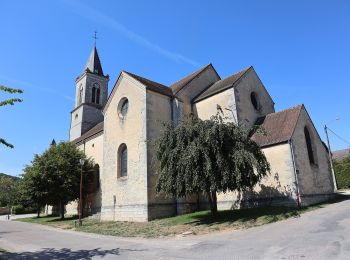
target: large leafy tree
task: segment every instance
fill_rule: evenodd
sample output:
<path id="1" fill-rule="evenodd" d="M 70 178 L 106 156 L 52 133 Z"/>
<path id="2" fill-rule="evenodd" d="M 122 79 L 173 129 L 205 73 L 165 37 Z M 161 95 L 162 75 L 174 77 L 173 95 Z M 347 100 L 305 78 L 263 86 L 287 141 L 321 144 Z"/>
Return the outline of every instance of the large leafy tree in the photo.
<path id="1" fill-rule="evenodd" d="M 17 183 L 16 179 L 3 175 L 5 176 L 0 176 L 0 207 L 8 207 L 13 205 L 15 201 L 16 197 L 16 195 L 15 197 Z"/>
<path id="2" fill-rule="evenodd" d="M 17 197 L 21 205 L 35 207 L 37 210 L 37 215 L 39 218 L 41 208 L 48 203 L 48 192 L 50 188 L 46 179 L 47 176 L 41 167 L 44 163 L 42 162 L 43 158 L 39 155 L 35 155 L 31 165 L 27 165 L 24 169 L 24 173 L 22 178 L 18 185 Z"/>
<path id="3" fill-rule="evenodd" d="M 86 193 L 89 185 L 91 183 L 93 163 L 91 159 L 86 158 L 85 154 L 73 144 L 69 142 L 62 142 L 57 145 L 52 145 L 41 155 L 35 157 L 31 165 L 26 167 L 23 179 L 24 181 L 23 187 L 28 191 L 25 194 L 33 201 L 40 207 L 46 204 L 53 205 L 59 205 L 61 219 L 64 218 L 64 208 L 66 204 L 79 198 L 80 192 L 80 179 L 81 167 L 79 163 L 80 159 L 84 159 L 85 163 L 83 167 L 84 187 L 84 193 Z"/>
<path id="4" fill-rule="evenodd" d="M 17 102 L 22 102 L 22 99 L 18 98 L 11 98 L 9 99 L 5 99 L 7 100 L 0 101 L 0 107 L 7 105 L 13 105 Z M 18 93 L 23 93 L 23 90 L 19 89 L 15 89 L 3 86 L 4 85 L 0 85 L 0 91 L 6 92 L 11 94 Z M 6 141 L 6 140 L 0 137 L 0 144 L 2 144 L 10 148 L 13 148 L 14 146 Z"/>
<path id="5" fill-rule="evenodd" d="M 204 120 L 194 117 L 187 120 L 178 126 L 171 124 L 166 124 L 163 132 L 156 144 L 159 177 L 156 188 L 158 192 L 163 192 L 168 195 L 176 197 L 184 197 L 188 195 L 202 193 L 206 195 L 209 201 L 211 212 L 214 217 L 217 213 L 217 192 L 239 191 L 249 188 L 253 188 L 263 177 L 269 173 L 270 169 L 269 163 L 258 145 L 248 137 L 247 131 L 243 125 L 238 125 L 231 122 L 225 122 L 219 112 L 209 120 Z"/>

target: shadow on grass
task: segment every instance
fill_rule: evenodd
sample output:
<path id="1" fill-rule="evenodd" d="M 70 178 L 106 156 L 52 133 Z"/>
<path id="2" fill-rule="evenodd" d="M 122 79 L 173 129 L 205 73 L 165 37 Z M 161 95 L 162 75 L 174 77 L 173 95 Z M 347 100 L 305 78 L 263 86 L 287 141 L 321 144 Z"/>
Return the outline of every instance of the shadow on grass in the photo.
<path id="1" fill-rule="evenodd" d="M 298 217 L 299 215 L 298 209 L 294 208 L 282 207 L 264 207 L 262 208 L 256 208 L 231 210 L 219 211 L 217 216 L 214 218 L 210 212 L 203 212 L 203 214 L 199 214 L 196 216 L 194 216 L 192 221 L 186 223 L 184 224 L 199 225 L 214 225 L 222 223 L 232 224 L 235 222 L 246 223 L 256 221 L 260 218 L 263 218 L 264 223 L 269 223 L 277 221 L 278 219 L 282 219 L 292 217 Z"/>
<path id="2" fill-rule="evenodd" d="M 301 207 L 297 208 L 280 206 L 261 207 L 244 209 L 227 210 L 223 211 L 219 211 L 217 216 L 214 218 L 209 211 L 195 213 L 188 222 L 184 223 L 191 225 L 206 225 L 210 226 L 222 223 L 233 224 L 234 222 L 247 223 L 253 223 L 259 220 L 265 224 L 275 222 L 279 220 L 286 219 L 292 217 L 299 217 L 301 213 L 320 208 L 323 208 L 327 205 L 341 202 L 350 199 L 350 195 L 344 194 L 338 194 L 335 198 L 329 201 L 316 204 L 306 207 Z"/>
<path id="3" fill-rule="evenodd" d="M 69 217 L 65 217 L 64 219 L 62 219 L 59 217 L 57 217 L 53 219 L 47 220 L 47 222 L 61 222 L 73 220 L 77 220 L 78 218 L 78 216 L 73 216 Z M 53 215 L 52 217 L 54 217 Z"/>

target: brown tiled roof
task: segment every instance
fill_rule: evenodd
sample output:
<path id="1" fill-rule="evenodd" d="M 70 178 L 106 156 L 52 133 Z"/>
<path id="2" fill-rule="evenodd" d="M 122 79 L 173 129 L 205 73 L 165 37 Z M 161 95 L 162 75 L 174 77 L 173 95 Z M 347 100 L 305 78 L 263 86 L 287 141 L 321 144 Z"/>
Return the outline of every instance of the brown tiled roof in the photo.
<path id="1" fill-rule="evenodd" d="M 175 94 L 177 93 L 185 86 L 196 77 L 204 71 L 209 67 L 213 65 L 209 64 L 204 67 L 196 71 L 182 79 L 176 82 L 171 85 L 170 84 L 170 89 L 171 87 L 173 93 Z"/>
<path id="2" fill-rule="evenodd" d="M 350 157 L 350 149 L 345 149 L 343 150 L 333 151 L 332 154 L 332 158 L 337 161 L 341 161 L 342 160 Z"/>
<path id="3" fill-rule="evenodd" d="M 76 144 L 93 136 L 101 132 L 103 132 L 104 126 L 104 122 L 101 122 L 99 123 L 91 129 L 78 138 L 72 141 L 72 142 Z"/>
<path id="4" fill-rule="evenodd" d="M 276 113 L 272 113 L 258 119 L 255 125 L 259 125 L 266 131 L 266 135 L 256 132 L 252 135 L 251 139 L 257 143 L 262 147 L 276 144 L 288 141 L 292 138 L 301 110 L 305 108 L 302 104 L 298 106 L 294 107 Z"/>
<path id="5" fill-rule="evenodd" d="M 123 71 L 138 81 L 145 85 L 148 89 L 168 96 L 173 96 L 172 91 L 170 88 L 164 85 L 139 76 L 131 73 L 129 72 Z"/>
<path id="6" fill-rule="evenodd" d="M 231 87 L 252 67 L 243 70 L 230 76 L 216 82 L 192 100 L 192 102 L 197 102 L 204 99 L 214 95 L 227 89 Z"/>

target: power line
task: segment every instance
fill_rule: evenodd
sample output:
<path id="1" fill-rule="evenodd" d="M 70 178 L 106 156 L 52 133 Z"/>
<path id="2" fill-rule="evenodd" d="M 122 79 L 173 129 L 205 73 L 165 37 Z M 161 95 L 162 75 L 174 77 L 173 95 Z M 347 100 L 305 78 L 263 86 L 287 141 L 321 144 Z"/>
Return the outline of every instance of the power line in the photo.
<path id="1" fill-rule="evenodd" d="M 350 145 L 350 141 L 349 141 L 335 133 L 335 132 L 328 127 L 327 127 L 329 131 L 330 131 L 337 137 L 341 140 L 349 145 Z"/>

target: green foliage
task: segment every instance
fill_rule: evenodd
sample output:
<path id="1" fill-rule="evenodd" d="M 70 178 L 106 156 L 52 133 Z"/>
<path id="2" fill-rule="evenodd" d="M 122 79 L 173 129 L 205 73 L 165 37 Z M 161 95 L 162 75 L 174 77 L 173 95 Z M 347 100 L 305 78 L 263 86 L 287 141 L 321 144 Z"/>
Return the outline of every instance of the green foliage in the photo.
<path id="1" fill-rule="evenodd" d="M 24 171 L 22 186 L 22 195 L 23 201 L 30 201 L 37 205 L 38 210 L 46 204 L 53 205 L 60 205 L 61 217 L 64 217 L 64 205 L 79 198 L 80 190 L 80 179 L 81 167 L 79 161 L 84 158 L 85 162 L 83 170 L 84 184 L 85 184 L 84 191 L 86 190 L 92 176 L 93 161 L 91 159 L 87 159 L 84 153 L 78 149 L 75 145 L 69 142 L 62 142 L 57 145 L 53 145 L 41 155 L 36 155 L 31 165 L 27 166 Z"/>
<path id="2" fill-rule="evenodd" d="M 208 120 L 203 120 L 193 117 L 176 127 L 171 124 L 165 124 L 163 133 L 156 143 L 157 157 L 159 165 L 158 169 L 159 177 L 157 184 L 157 191 L 176 197 L 183 197 L 194 194 L 203 193 L 207 195 L 211 206 L 212 213 L 216 214 L 216 192 L 240 191 L 249 188 L 253 188 L 263 177 L 269 173 L 270 169 L 269 163 L 258 145 L 250 139 L 244 126 L 235 124 L 231 122 L 225 122 L 219 113 Z"/>
<path id="3" fill-rule="evenodd" d="M 17 102 L 21 102 L 24 100 L 17 98 L 12 98 L 2 101 L 0 101 L 0 107 L 2 106 L 9 105 L 13 105 Z M 7 87 L 0 85 L 0 91 L 3 91 L 11 94 L 18 93 L 22 94 L 23 92 L 23 90 L 19 89 L 15 89 Z M 13 148 L 14 146 L 6 141 L 5 139 L 1 138 L 0 139 L 0 144 L 2 144 L 10 148 Z"/>
<path id="4" fill-rule="evenodd" d="M 350 158 L 346 158 L 338 162 L 334 162 L 334 167 L 336 178 L 338 189 L 346 189 L 350 188 Z"/>
<path id="5" fill-rule="evenodd" d="M 23 206 L 21 205 L 14 205 L 11 210 L 12 214 L 24 214 L 25 212 L 25 210 Z"/>
<path id="6" fill-rule="evenodd" d="M 16 196 L 16 181 L 15 179 L 5 175 L 1 175 L 3 176 L 0 176 L 0 207 L 5 207 L 10 206 L 14 203 Z"/>

